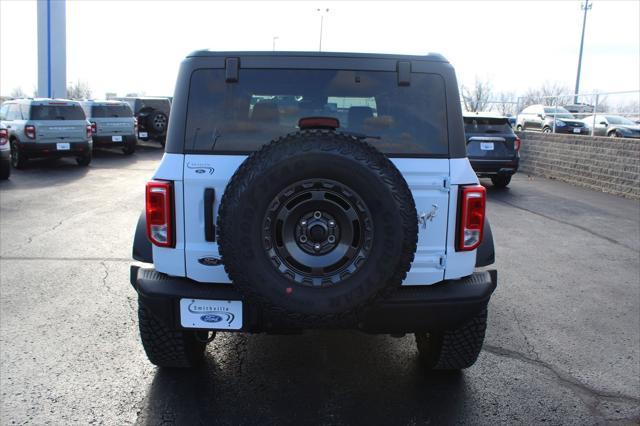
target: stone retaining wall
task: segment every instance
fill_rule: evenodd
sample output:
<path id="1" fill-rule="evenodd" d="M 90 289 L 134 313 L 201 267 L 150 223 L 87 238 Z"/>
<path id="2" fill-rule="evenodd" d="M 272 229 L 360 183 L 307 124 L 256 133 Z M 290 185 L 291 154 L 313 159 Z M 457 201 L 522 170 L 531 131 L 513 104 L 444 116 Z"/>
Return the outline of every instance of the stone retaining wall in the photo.
<path id="1" fill-rule="evenodd" d="M 640 199 L 640 139 L 596 137 L 524 132 L 519 134 L 522 141 L 520 167 L 519 171 L 523 173 L 557 179 L 603 192 L 607 192 L 631 198 Z"/>

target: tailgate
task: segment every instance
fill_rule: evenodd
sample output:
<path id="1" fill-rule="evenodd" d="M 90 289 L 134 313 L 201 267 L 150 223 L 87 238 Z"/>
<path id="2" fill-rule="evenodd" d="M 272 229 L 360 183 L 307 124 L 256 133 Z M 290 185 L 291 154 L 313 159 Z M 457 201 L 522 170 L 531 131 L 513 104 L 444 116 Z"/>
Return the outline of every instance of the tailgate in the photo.
<path id="1" fill-rule="evenodd" d="M 467 143 L 467 154 L 469 158 L 482 159 L 512 159 L 516 154 L 514 147 L 515 136 L 473 136 L 468 138 Z"/>
<path id="2" fill-rule="evenodd" d="M 43 121 L 33 122 L 36 128 L 37 140 L 39 142 L 82 141 L 87 140 L 87 122 L 83 120 L 76 120 L 70 121 L 62 120 L 60 121 Z"/>
<path id="3" fill-rule="evenodd" d="M 99 136 L 122 135 L 132 135 L 134 132 L 134 123 L 132 118 L 94 118 L 90 121 L 96 122 L 96 135 Z"/>

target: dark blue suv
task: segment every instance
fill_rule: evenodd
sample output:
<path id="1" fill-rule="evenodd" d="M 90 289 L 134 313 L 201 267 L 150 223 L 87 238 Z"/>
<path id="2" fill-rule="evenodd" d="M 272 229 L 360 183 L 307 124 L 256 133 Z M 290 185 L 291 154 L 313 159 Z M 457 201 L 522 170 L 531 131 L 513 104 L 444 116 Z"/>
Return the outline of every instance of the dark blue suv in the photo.
<path id="1" fill-rule="evenodd" d="M 488 113 L 475 112 L 463 114 L 467 148 L 467 155 L 474 170 L 479 177 L 489 177 L 496 187 L 506 187 L 510 182 L 512 175 L 518 170 L 519 162 L 519 151 L 521 142 L 519 138 L 514 132 L 507 117 Z"/>

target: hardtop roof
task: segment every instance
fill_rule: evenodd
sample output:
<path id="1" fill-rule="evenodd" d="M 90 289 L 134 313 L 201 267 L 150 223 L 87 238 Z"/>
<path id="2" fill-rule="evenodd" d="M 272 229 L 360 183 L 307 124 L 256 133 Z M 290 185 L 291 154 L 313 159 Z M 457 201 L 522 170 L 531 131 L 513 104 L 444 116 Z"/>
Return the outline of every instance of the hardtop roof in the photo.
<path id="1" fill-rule="evenodd" d="M 248 56 L 269 57 L 278 57 L 282 58 L 291 57 L 315 57 L 338 58 L 386 59 L 392 59 L 412 61 L 427 61 L 448 63 L 448 61 L 443 55 L 436 53 L 429 53 L 425 55 L 412 55 L 394 54 L 372 53 L 329 52 L 290 51 L 279 51 L 275 52 L 269 51 L 214 51 L 205 49 L 195 51 L 187 55 L 187 57 L 244 57 Z"/>

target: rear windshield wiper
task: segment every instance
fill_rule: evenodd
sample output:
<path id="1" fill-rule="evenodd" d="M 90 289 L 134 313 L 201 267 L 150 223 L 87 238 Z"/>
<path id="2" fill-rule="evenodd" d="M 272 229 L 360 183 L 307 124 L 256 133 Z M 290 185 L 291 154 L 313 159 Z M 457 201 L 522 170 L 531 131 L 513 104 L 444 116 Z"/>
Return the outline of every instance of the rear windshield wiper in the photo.
<path id="1" fill-rule="evenodd" d="M 340 132 L 354 137 L 358 139 L 381 139 L 381 137 L 376 135 L 367 135 L 362 133 L 350 131 L 342 131 Z"/>

